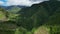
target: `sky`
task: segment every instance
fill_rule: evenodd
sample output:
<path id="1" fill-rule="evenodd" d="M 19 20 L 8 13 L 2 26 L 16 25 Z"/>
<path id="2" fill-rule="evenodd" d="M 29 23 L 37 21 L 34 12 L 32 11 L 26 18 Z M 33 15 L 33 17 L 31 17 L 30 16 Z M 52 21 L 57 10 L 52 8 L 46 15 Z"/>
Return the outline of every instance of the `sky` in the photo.
<path id="1" fill-rule="evenodd" d="M 0 0 L 0 7 L 1 5 L 4 6 L 8 6 L 15 5 L 26 6 L 32 6 L 30 5 L 35 4 L 40 3 L 44 1 L 49 1 L 47 0 Z"/>

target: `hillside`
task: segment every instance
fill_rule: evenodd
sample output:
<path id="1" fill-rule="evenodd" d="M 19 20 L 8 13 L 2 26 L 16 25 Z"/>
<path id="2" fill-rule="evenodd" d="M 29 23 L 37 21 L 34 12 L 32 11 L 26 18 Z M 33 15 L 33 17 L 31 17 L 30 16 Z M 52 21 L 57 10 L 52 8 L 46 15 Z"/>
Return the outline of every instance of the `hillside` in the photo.
<path id="1" fill-rule="evenodd" d="M 53 26 L 54 27 L 55 24 L 58 27 L 57 25 L 59 25 L 60 24 L 60 18 L 59 18 L 60 17 L 60 1 L 55 1 L 55 2 L 48 1 L 49 2 L 46 1 L 38 4 L 35 4 L 30 7 L 27 8 L 23 8 L 20 12 L 18 12 L 20 14 L 21 13 L 22 17 L 24 17 L 22 18 L 24 21 L 22 21 L 22 25 L 24 28 L 27 28 L 28 30 L 32 30 L 32 28 L 38 28 L 39 26 L 42 26 L 42 25 L 49 25 L 49 26 Z M 24 22 L 25 24 L 23 24 Z M 26 26 L 28 24 L 28 26 Z M 24 19 L 23 18 L 24 18 Z M 21 23 L 20 23 L 21 24 Z M 19 24 L 18 24 L 19 25 Z M 58 29 L 57 30 L 58 30 Z M 57 33 L 57 32 L 56 33 Z"/>
<path id="2" fill-rule="evenodd" d="M 7 10 L 12 13 L 16 13 L 20 10 L 22 9 L 22 8 L 15 6 L 10 9 Z"/>
<path id="3" fill-rule="evenodd" d="M 15 6 L 10 9 L 8 11 L 3 9 L 3 10 L 0 10 L 0 20 L 2 20 L 3 22 L 2 24 L 4 25 L 2 27 L 4 27 L 5 29 L 7 28 L 7 29 L 11 29 L 11 28 L 14 27 L 14 29 L 16 29 L 16 31 L 14 33 L 16 34 L 19 33 L 19 34 L 42 34 L 42 31 L 43 31 L 43 34 L 60 34 L 60 1 L 46 1 L 38 4 L 34 4 L 31 7 L 19 8 L 19 7 Z M 7 20 L 8 19 L 8 21 L 3 21 L 5 16 Z M 11 27 L 11 25 L 13 26 Z M 4 26 L 6 26 L 4 27 Z M 5 27 L 7 27 L 5 28 Z M 16 33 L 16 32 L 18 32 Z M 3 19 L 3 20 L 2 19 Z M 6 25 L 5 24 L 6 24 Z M 0 25 L 1 26 L 1 25 Z M 8 26 L 7 25 L 8 25 Z M 40 32 L 39 32 L 40 31 Z"/>

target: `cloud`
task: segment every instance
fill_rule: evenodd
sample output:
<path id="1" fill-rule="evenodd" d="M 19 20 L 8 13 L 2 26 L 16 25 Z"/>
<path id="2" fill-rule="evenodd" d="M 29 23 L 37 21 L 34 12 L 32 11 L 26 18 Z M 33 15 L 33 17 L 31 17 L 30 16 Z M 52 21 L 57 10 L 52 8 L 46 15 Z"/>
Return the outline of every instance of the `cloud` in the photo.
<path id="1" fill-rule="evenodd" d="M 50 1 L 48 0 L 29 0 L 32 1 L 36 1 L 34 2 L 39 1 Z"/>
<path id="2" fill-rule="evenodd" d="M 39 3 L 47 0 L 0 0 L 0 5 L 8 6 L 15 5 L 27 6 L 31 6 L 33 4 Z"/>
<path id="3" fill-rule="evenodd" d="M 3 5 L 5 3 L 2 1 L 0 1 L 0 5 Z"/>
<path id="4" fill-rule="evenodd" d="M 28 6 L 26 5 L 30 6 L 32 3 L 28 0 L 8 0 L 7 3 L 7 5 L 25 5 Z"/>
<path id="5" fill-rule="evenodd" d="M 8 6 L 13 5 L 18 5 L 27 6 L 31 6 L 33 4 L 45 1 L 46 0 L 34 0 L 36 1 L 30 0 L 7 0 L 7 2 L 6 2 Z"/>

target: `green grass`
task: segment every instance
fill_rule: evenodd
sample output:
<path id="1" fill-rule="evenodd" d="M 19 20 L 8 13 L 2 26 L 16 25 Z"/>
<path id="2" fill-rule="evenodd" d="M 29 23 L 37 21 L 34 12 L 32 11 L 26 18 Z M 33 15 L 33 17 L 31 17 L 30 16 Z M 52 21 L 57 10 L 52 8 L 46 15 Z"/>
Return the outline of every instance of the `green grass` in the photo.
<path id="1" fill-rule="evenodd" d="M 5 18 L 6 18 L 4 13 L 0 11 L 0 20 L 5 20 Z"/>

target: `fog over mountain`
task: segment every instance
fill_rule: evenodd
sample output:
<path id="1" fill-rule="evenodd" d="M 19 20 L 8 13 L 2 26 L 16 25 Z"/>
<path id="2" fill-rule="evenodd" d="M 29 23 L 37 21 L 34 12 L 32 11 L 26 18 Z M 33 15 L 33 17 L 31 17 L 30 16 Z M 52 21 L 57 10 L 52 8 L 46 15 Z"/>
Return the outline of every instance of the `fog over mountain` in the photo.
<path id="1" fill-rule="evenodd" d="M 26 6 L 31 6 L 33 4 L 39 3 L 45 1 L 49 1 L 47 0 L 0 0 L 0 5 L 5 6 L 17 5 Z"/>

